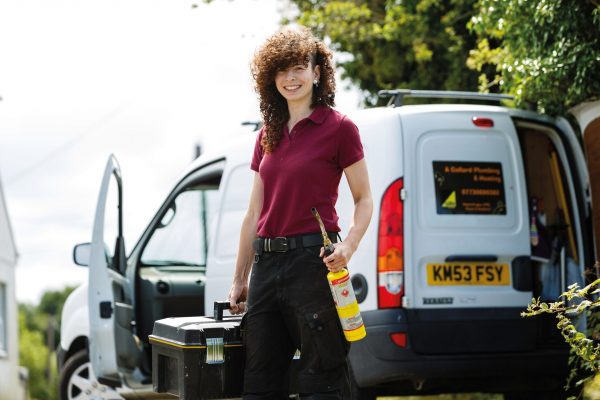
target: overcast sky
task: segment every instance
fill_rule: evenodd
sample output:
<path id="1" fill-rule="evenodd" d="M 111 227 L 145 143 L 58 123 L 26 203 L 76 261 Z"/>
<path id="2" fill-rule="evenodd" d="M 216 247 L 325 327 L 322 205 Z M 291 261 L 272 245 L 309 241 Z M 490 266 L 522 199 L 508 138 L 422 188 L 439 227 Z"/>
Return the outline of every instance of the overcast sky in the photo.
<path id="1" fill-rule="evenodd" d="M 239 123 L 258 119 L 258 108 L 249 73 L 249 61 L 257 46 L 279 27 L 280 18 L 291 10 L 283 0 L 215 0 L 210 6 L 198 1 L 3 0 L 0 5 L 0 173 L 19 256 L 16 274 L 18 301 L 37 303 L 44 290 L 79 284 L 87 278 L 87 269 L 73 265 L 71 255 L 73 244 L 91 240 L 93 217 L 102 173 L 109 154 L 115 153 L 123 172 L 126 246 L 129 251 L 181 173 L 192 159 L 196 142 L 207 148 L 235 134 L 252 134 Z M 338 93 L 338 108 L 344 111 L 354 108 L 358 100 L 356 94 Z"/>

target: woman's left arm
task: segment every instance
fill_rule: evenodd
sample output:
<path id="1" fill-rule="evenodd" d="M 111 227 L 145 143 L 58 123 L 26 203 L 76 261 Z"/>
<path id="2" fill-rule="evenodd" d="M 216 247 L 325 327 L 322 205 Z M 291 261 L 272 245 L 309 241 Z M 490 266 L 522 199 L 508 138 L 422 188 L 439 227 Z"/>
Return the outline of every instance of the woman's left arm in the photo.
<path id="1" fill-rule="evenodd" d="M 368 227 L 372 215 L 373 207 L 373 203 L 366 163 L 364 158 L 344 169 L 344 172 L 352 194 L 354 202 L 354 207 L 353 222 L 345 239 L 341 242 L 334 245 L 335 249 L 334 253 L 329 256 L 324 258 L 324 262 L 329 270 L 335 272 L 340 270 L 347 265 L 358 246 Z"/>

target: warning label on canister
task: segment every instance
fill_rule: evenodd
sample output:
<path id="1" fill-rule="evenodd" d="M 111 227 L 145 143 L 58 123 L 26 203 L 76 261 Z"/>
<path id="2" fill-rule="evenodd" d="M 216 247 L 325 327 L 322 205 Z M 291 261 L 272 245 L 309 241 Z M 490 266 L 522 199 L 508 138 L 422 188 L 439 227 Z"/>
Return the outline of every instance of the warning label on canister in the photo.
<path id="1" fill-rule="evenodd" d="M 356 303 L 356 299 L 352 288 L 349 274 L 347 274 L 341 278 L 331 281 L 330 282 L 330 287 L 335 304 L 338 308 L 342 308 Z"/>
<path id="2" fill-rule="evenodd" d="M 363 326 L 363 321 L 360 313 L 357 308 L 356 314 L 351 317 L 345 318 L 341 318 L 340 320 L 342 327 L 344 331 L 352 331 L 358 329 L 362 326 Z"/>

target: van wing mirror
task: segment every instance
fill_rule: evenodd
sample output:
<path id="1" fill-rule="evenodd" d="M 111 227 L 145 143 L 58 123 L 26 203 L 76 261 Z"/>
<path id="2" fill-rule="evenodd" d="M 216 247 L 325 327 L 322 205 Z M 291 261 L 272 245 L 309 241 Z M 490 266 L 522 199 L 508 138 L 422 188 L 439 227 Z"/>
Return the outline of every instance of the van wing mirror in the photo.
<path id="1" fill-rule="evenodd" d="M 89 266 L 90 261 L 91 249 L 91 243 L 81 243 L 74 246 L 73 251 L 73 259 L 74 263 L 80 266 Z"/>

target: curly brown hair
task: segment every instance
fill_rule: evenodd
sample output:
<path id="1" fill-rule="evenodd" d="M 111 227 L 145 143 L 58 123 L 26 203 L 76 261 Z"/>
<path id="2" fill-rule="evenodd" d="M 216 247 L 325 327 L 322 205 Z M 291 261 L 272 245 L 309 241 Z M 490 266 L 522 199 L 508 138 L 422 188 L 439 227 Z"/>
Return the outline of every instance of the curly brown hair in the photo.
<path id="1" fill-rule="evenodd" d="M 295 65 L 305 65 L 320 66 L 320 72 L 319 85 L 313 87 L 311 108 L 321 105 L 335 106 L 335 72 L 332 60 L 332 53 L 323 42 L 317 40 L 307 28 L 291 28 L 287 27 L 272 35 L 256 52 L 252 61 L 251 70 L 255 83 L 255 89 L 259 96 L 260 110 L 264 125 L 264 132 L 261 142 L 264 151 L 269 154 L 276 148 L 282 136 L 283 127 L 290 117 L 286 101 L 276 88 L 275 77 L 278 72 Z"/>

